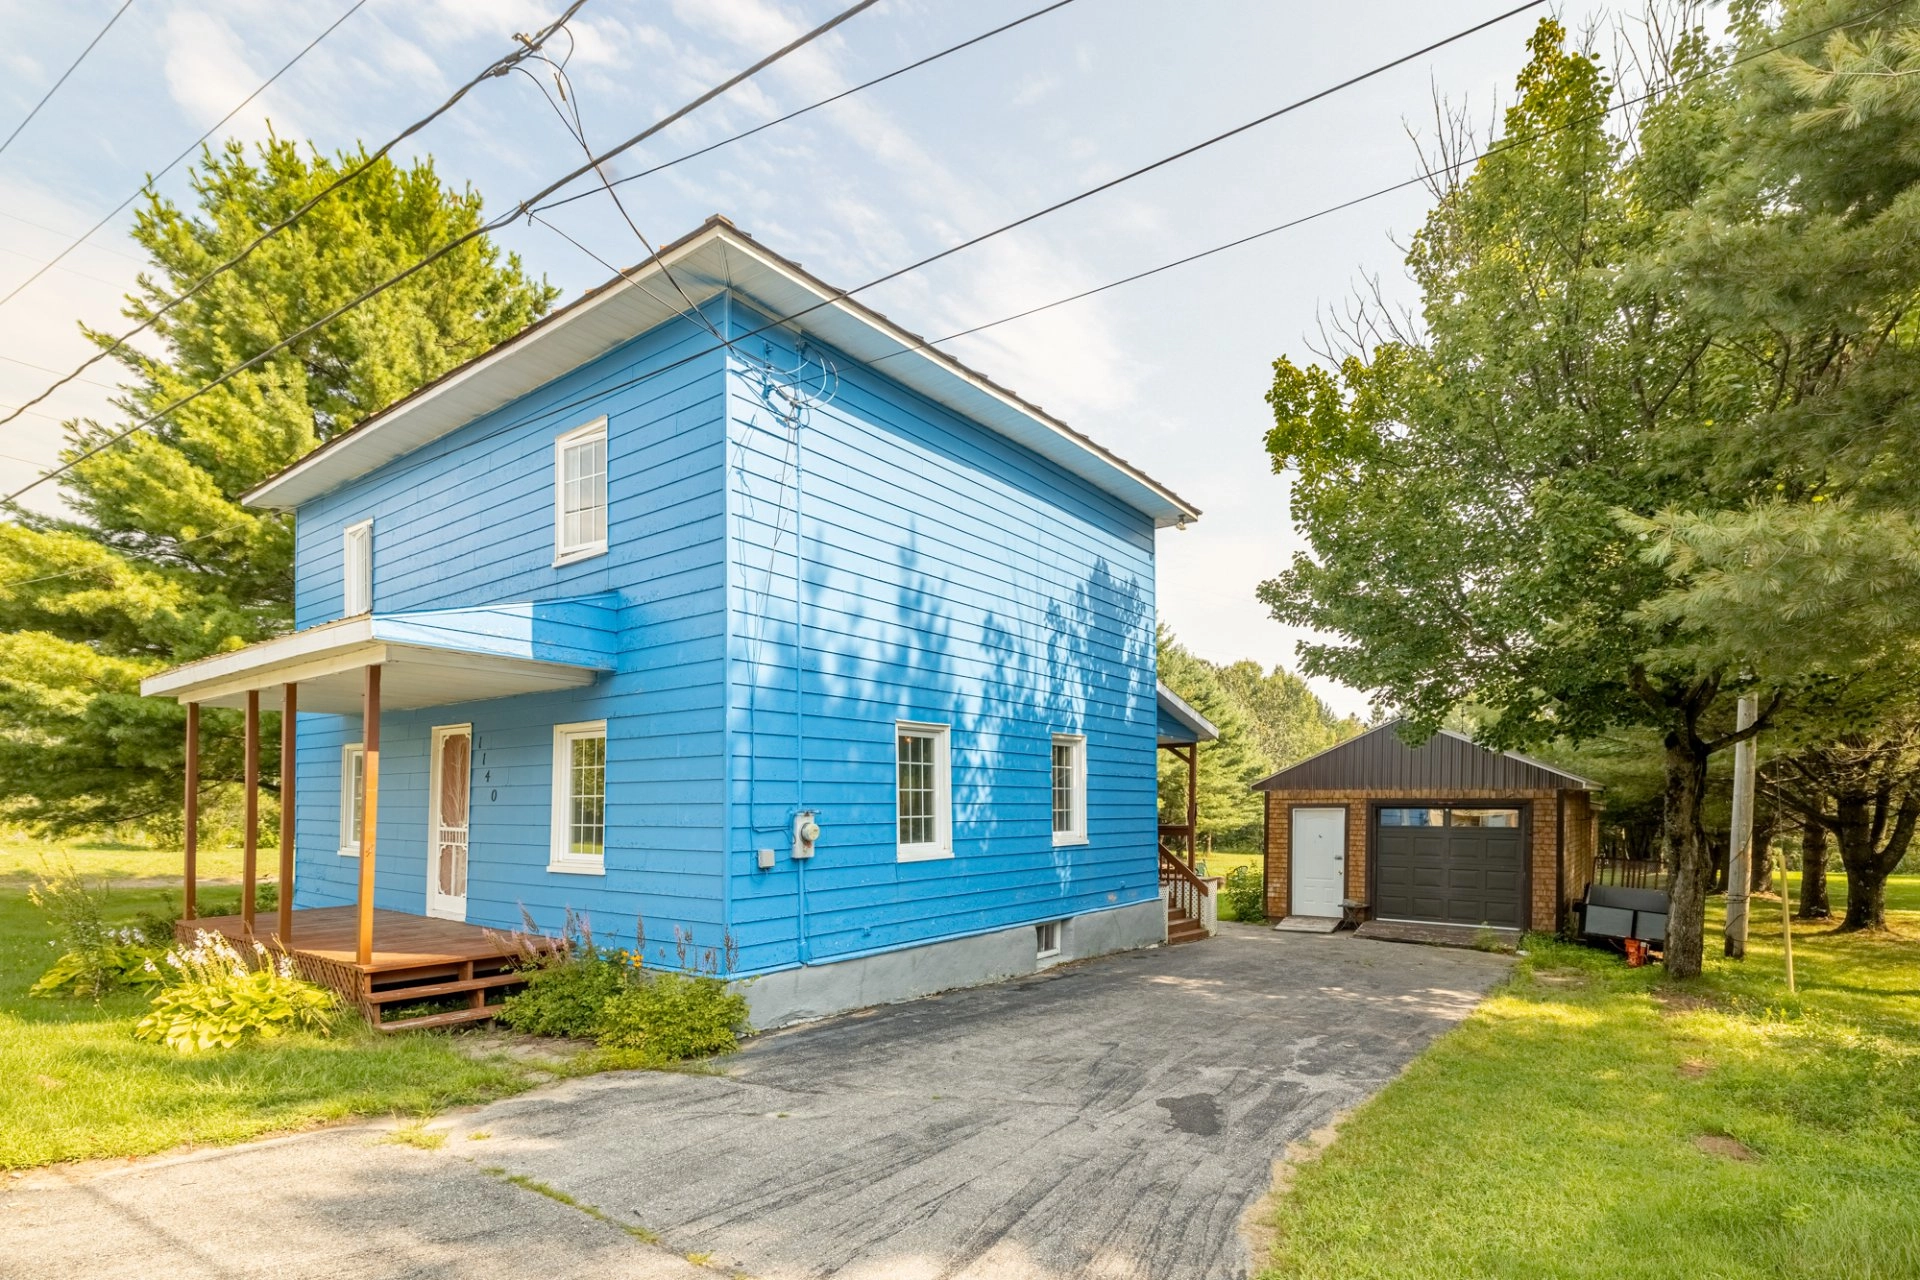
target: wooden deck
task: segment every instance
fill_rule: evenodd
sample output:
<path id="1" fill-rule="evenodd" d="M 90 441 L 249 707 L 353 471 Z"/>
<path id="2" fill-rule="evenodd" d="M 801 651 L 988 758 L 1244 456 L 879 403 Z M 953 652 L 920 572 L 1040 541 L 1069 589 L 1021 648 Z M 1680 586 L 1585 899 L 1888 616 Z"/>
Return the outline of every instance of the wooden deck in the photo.
<path id="1" fill-rule="evenodd" d="M 290 954 L 302 977 L 335 990 L 384 1030 L 401 1030 L 491 1018 L 495 1004 L 489 1002 L 524 984 L 524 961 L 533 953 L 555 950 L 560 944 L 554 939 L 393 911 L 374 911 L 372 962 L 357 963 L 357 908 L 345 906 L 294 911 L 291 947 L 283 947 L 275 935 L 275 916 L 265 912 L 255 919 L 255 936 L 271 950 Z M 243 950 L 247 945 L 242 917 L 236 915 L 182 920 L 175 927 L 181 941 L 190 941 L 195 930 L 217 931 Z M 387 1005 L 455 1001 L 462 1007 L 396 1021 L 382 1019 Z"/>

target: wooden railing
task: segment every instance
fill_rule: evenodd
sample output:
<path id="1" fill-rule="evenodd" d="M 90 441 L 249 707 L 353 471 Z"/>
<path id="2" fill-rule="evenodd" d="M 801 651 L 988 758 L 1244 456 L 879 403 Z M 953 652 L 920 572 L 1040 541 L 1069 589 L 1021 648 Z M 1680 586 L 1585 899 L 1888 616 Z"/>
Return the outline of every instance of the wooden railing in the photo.
<path id="1" fill-rule="evenodd" d="M 1170 851 L 1191 866 L 1196 859 L 1197 849 L 1194 828 L 1188 825 L 1161 823 L 1158 828 L 1160 845 L 1163 851 Z"/>
<path id="2" fill-rule="evenodd" d="M 1192 919 L 1200 922 L 1209 934 L 1216 932 L 1218 916 L 1214 882 L 1198 874 L 1186 864 L 1182 856 L 1163 841 L 1159 847 L 1159 878 L 1163 893 L 1170 906 L 1183 912 Z"/>
<path id="3" fill-rule="evenodd" d="M 1664 864 L 1658 859 L 1644 859 L 1609 857 L 1597 857 L 1594 862 L 1592 880 L 1594 884 L 1631 888 L 1664 889 L 1668 887 L 1668 875 Z"/>

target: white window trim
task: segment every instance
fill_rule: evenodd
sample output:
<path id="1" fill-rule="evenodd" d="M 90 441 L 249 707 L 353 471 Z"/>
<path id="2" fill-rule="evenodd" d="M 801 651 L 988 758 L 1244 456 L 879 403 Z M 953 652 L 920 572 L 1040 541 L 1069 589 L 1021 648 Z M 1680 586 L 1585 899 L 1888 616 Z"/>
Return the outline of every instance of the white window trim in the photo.
<path id="1" fill-rule="evenodd" d="M 553 743 L 551 823 L 549 872 L 590 875 L 605 875 L 605 858 L 574 854 L 569 850 L 570 818 L 568 810 L 568 791 L 571 781 L 569 745 L 574 738 L 593 736 L 606 737 L 607 721 L 601 720 L 554 725 Z M 603 826 L 603 850 L 605 834 Z"/>
<path id="2" fill-rule="evenodd" d="M 1061 953 L 1065 930 L 1065 922 L 1061 920 L 1037 922 L 1036 927 L 1036 960 L 1043 960 L 1058 957 Z M 1052 931 L 1052 947 L 1044 946 L 1045 931 Z"/>
<path id="3" fill-rule="evenodd" d="M 354 800 L 352 781 L 353 760 L 357 757 L 364 761 L 364 743 L 355 742 L 343 745 L 341 756 L 339 855 L 343 857 L 358 857 L 360 853 L 360 842 L 352 839 Z"/>
<path id="4" fill-rule="evenodd" d="M 595 542 L 568 548 L 563 541 L 565 535 L 563 458 L 567 448 L 597 437 L 606 440 L 608 432 L 608 418 L 603 416 L 590 423 L 562 434 L 556 438 L 554 448 L 553 492 L 555 568 L 606 553 L 609 544 L 605 536 Z M 608 484 L 606 517 L 610 525 L 610 483 Z M 610 451 L 606 479 L 610 482 Z"/>
<path id="5" fill-rule="evenodd" d="M 895 721 L 893 742 L 895 750 L 894 766 L 890 784 L 895 794 L 895 815 L 896 852 L 899 863 L 948 859 L 954 856 L 952 836 L 952 798 L 950 756 L 951 725 L 923 722 Z M 906 844 L 898 842 L 899 822 L 899 737 L 904 733 L 930 736 L 933 740 L 935 840 L 931 843 Z"/>
<path id="6" fill-rule="evenodd" d="M 350 617 L 371 613 L 373 597 L 373 520 L 366 519 L 344 527 L 342 531 L 342 560 L 343 616 Z M 365 608 L 356 608 L 352 593 L 352 577 L 355 558 L 354 547 L 356 536 L 365 533 L 365 578 L 362 584 L 365 594 Z"/>
<path id="7" fill-rule="evenodd" d="M 1052 748 L 1062 745 L 1072 746 L 1074 753 L 1074 773 L 1072 803 L 1072 825 L 1068 831 L 1054 831 L 1052 842 L 1055 847 L 1088 844 L 1087 798 L 1088 780 L 1086 739 L 1083 734 L 1054 734 L 1051 740 L 1048 761 L 1048 788 L 1050 825 L 1052 812 Z"/>

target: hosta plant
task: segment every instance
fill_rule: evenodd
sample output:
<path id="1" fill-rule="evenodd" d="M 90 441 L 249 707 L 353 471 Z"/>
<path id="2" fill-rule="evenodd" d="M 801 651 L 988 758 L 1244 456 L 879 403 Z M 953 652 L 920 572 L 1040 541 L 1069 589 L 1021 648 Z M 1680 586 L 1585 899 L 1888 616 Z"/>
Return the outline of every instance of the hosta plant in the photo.
<path id="1" fill-rule="evenodd" d="M 332 992 L 295 976 L 289 956 L 275 957 L 256 941 L 251 960 L 219 934 L 201 930 L 191 946 L 168 951 L 158 966 L 164 985 L 155 996 L 149 1013 L 135 1026 L 135 1037 L 186 1053 L 233 1047 L 250 1038 L 271 1038 L 301 1029 L 327 1034 L 338 1006 Z"/>
<path id="2" fill-rule="evenodd" d="M 97 998 L 122 985 L 138 985 L 158 980 L 151 962 L 161 953 L 142 928 L 110 925 L 105 921 L 106 898 L 104 885 L 90 884 L 68 865 L 46 873 L 28 892 L 29 900 L 45 914 L 56 936 L 48 944 L 58 955 L 53 964 L 28 990 L 38 998 L 64 995 Z"/>

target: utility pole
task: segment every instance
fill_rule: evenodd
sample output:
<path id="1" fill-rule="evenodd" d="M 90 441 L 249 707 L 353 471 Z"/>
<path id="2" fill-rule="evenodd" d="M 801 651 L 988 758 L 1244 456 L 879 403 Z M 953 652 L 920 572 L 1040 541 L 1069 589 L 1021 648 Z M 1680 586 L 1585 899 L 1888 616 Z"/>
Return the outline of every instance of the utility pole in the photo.
<path id="1" fill-rule="evenodd" d="M 1735 744 L 1725 937 L 1725 953 L 1729 958 L 1744 959 L 1749 931 L 1749 905 L 1751 885 L 1752 841 L 1756 755 L 1754 738 L 1750 736 Z M 1757 696 L 1747 695 L 1738 700 L 1737 728 L 1743 731 L 1752 725 L 1758 714 Z"/>

